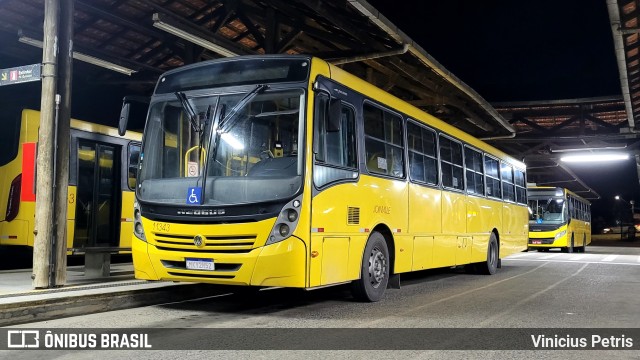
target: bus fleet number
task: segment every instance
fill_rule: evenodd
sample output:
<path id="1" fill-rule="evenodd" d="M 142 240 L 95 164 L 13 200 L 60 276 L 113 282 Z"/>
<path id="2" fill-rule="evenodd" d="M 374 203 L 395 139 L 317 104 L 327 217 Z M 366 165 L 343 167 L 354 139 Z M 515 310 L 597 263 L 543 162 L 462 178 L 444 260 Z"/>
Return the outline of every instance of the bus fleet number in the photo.
<path id="1" fill-rule="evenodd" d="M 155 222 L 154 221 L 153 226 L 154 231 L 169 232 L 170 232 L 170 225 L 169 223 Z"/>

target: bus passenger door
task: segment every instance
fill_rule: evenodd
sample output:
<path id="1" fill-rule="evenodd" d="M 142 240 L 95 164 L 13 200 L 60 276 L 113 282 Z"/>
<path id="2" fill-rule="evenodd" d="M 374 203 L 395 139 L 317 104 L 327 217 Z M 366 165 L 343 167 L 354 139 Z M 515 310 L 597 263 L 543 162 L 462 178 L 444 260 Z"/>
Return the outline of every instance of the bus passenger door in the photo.
<path id="1" fill-rule="evenodd" d="M 103 247 L 117 247 L 119 242 L 120 218 L 119 214 L 121 193 L 119 171 L 120 150 L 117 146 L 82 140 L 78 140 L 77 167 L 77 184 L 75 226 L 73 248 Z"/>

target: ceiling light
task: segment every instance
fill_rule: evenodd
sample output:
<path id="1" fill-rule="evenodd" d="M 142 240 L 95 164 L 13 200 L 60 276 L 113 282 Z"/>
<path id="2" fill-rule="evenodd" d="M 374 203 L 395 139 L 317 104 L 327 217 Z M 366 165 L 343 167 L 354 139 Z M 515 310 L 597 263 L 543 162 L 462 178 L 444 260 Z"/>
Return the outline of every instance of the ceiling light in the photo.
<path id="1" fill-rule="evenodd" d="M 629 155 L 620 153 L 610 153 L 608 154 L 596 154 L 574 155 L 567 155 L 560 158 L 561 161 L 566 162 L 603 162 L 614 161 L 625 160 L 629 159 Z"/>
<path id="2" fill-rule="evenodd" d="M 114 63 L 91 56 L 81 53 L 74 51 L 72 55 L 74 59 L 88 63 L 114 71 L 130 76 L 131 74 L 136 72 L 136 71 Z M 43 48 L 43 42 L 23 35 L 19 35 L 18 41 L 36 47 Z"/>
<path id="3" fill-rule="evenodd" d="M 623 145 L 619 145 L 617 146 L 613 145 L 598 147 L 570 147 L 572 148 L 566 147 L 551 147 L 549 150 L 553 153 L 567 152 L 584 151 L 601 150 L 599 151 L 606 150 L 619 150 L 624 149 L 628 146 L 625 144 Z"/>
<path id="4" fill-rule="evenodd" d="M 222 56 L 229 57 L 237 56 L 238 54 L 233 52 L 222 46 L 191 33 L 175 25 L 167 23 L 166 20 L 161 19 L 160 14 L 154 13 L 152 18 L 154 23 L 153 26 L 195 44 L 212 51 Z"/>

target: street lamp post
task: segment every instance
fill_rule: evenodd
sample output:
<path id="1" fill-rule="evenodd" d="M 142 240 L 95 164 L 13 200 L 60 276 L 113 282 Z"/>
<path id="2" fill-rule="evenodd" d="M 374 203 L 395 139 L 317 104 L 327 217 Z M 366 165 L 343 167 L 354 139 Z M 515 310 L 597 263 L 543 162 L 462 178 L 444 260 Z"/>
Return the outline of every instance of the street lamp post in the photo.
<path id="1" fill-rule="evenodd" d="M 635 234 L 634 213 L 635 215 L 634 206 L 634 200 L 627 201 L 622 198 L 621 196 L 617 195 L 615 197 L 616 200 L 619 200 L 624 202 L 630 206 L 631 214 L 631 226 L 628 230 L 628 240 L 635 240 Z M 621 240 L 623 239 L 622 222 L 621 220 L 620 228 L 621 234 Z"/>

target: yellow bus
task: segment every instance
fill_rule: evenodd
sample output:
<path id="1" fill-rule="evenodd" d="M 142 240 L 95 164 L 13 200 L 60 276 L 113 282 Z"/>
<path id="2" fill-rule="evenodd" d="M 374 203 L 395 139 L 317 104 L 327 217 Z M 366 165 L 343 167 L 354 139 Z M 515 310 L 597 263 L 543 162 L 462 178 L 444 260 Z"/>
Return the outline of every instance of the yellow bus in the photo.
<path id="1" fill-rule="evenodd" d="M 131 253 L 131 233 L 133 229 L 133 207 L 135 183 L 142 133 L 128 132 L 126 137 L 119 136 L 117 129 L 83 121 L 71 119 L 70 155 L 67 224 L 67 244 L 68 254 L 75 254 L 98 248 L 104 251 Z M 0 135 L 0 204 L 6 204 L 6 211 L 0 219 L 0 245 L 32 247 L 34 240 L 34 225 L 36 190 L 35 184 L 36 172 L 36 154 L 40 113 L 34 110 L 22 110 L 9 114 L 5 113 L 2 120 L 4 128 Z"/>
<path id="2" fill-rule="evenodd" d="M 526 199 L 525 164 L 323 60 L 309 57 L 280 55 L 276 56 L 240 57 L 204 62 L 169 71 L 161 76 L 153 94 L 144 133 L 134 215 L 133 258 L 137 279 L 184 281 L 264 287 L 292 287 L 310 289 L 351 282 L 354 296 L 362 301 L 379 301 L 389 283 L 398 284 L 399 274 L 416 270 L 463 265 L 475 271 L 493 275 L 503 256 L 526 250 L 528 229 Z M 127 124 L 123 114 L 120 128 Z"/>
<path id="3" fill-rule="evenodd" d="M 586 247 L 591 241 L 591 220 L 590 203 L 576 194 L 566 189 L 557 187 L 528 187 L 529 220 L 529 249 L 536 249 L 540 251 L 547 251 L 551 248 L 559 248 L 564 252 L 586 252 Z"/>

